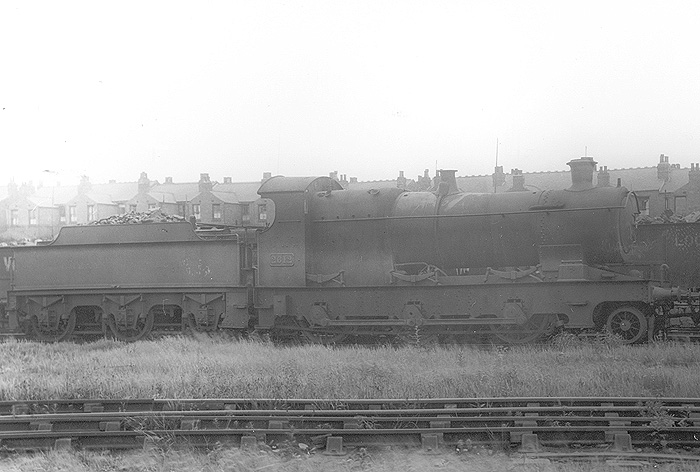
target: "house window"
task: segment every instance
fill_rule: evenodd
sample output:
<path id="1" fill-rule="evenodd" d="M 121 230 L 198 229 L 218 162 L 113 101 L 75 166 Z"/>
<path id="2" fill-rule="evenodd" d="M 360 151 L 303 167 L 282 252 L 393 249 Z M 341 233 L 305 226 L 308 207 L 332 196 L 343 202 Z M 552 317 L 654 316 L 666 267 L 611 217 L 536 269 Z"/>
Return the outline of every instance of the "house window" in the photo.
<path id="1" fill-rule="evenodd" d="M 72 205 L 73 206 L 69 206 L 68 210 L 69 222 L 72 223 L 77 223 L 77 210 L 76 206 Z"/>
<path id="2" fill-rule="evenodd" d="M 66 221 L 66 207 L 64 206 L 59 206 L 59 222 L 61 223 L 65 223 Z"/>
<path id="3" fill-rule="evenodd" d="M 186 204 L 184 203 L 178 203 L 178 214 L 183 217 L 187 216 L 186 215 Z"/>
<path id="4" fill-rule="evenodd" d="M 687 201 L 686 196 L 676 196 L 674 200 L 674 213 L 677 215 L 684 216 L 687 212 Z"/>
<path id="5" fill-rule="evenodd" d="M 154 203 L 149 203 L 148 205 L 148 209 L 151 210 L 155 209 L 158 206 Z"/>
<path id="6" fill-rule="evenodd" d="M 133 204 L 129 205 L 129 211 L 132 212 L 136 212 L 137 208 L 137 205 Z"/>
<path id="7" fill-rule="evenodd" d="M 221 209 L 221 205 L 217 203 L 213 204 L 212 205 L 212 212 L 213 220 L 216 221 L 220 221 L 222 216 Z"/>
<path id="8" fill-rule="evenodd" d="M 251 221 L 250 220 L 250 210 L 249 205 L 242 205 L 241 210 L 242 214 L 242 218 L 243 222 Z"/>
<path id="9" fill-rule="evenodd" d="M 649 214 L 649 199 L 647 198 L 638 198 L 638 202 L 640 214 L 648 216 Z"/>
<path id="10" fill-rule="evenodd" d="M 119 214 L 125 214 L 126 212 L 126 205 L 122 203 L 118 205 L 119 210 Z"/>
<path id="11" fill-rule="evenodd" d="M 193 214 L 195 217 L 195 218 L 199 220 L 201 216 L 201 205 L 199 204 L 193 204 L 192 207 Z"/>
<path id="12" fill-rule="evenodd" d="M 19 213 L 17 209 L 11 209 L 10 212 L 10 226 L 19 226 Z"/>
<path id="13" fill-rule="evenodd" d="M 37 225 L 37 210 L 35 207 L 34 209 L 28 210 L 28 215 L 29 225 Z"/>
<path id="14" fill-rule="evenodd" d="M 93 221 L 95 218 L 95 210 L 94 205 L 88 205 L 87 208 L 87 221 Z"/>
<path id="15" fill-rule="evenodd" d="M 259 220 L 264 221 L 268 220 L 267 219 L 267 205 L 265 204 L 259 204 L 258 206 L 258 210 Z"/>

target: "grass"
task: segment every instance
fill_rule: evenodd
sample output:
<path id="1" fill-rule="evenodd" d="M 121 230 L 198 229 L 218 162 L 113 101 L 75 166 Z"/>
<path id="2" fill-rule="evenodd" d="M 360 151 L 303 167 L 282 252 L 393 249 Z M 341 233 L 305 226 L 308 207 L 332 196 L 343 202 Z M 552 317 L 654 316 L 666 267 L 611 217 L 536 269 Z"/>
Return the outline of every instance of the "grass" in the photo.
<path id="1" fill-rule="evenodd" d="M 164 472 L 186 471 L 217 472 L 255 472 L 259 471 L 272 472 L 292 471 L 297 472 L 356 472 L 361 471 L 384 472 L 418 472 L 429 471 L 452 472 L 479 472 L 502 471 L 525 472 L 580 472 L 645 471 L 686 472 L 697 471 L 698 464 L 671 464 L 630 467 L 618 467 L 601 462 L 558 462 L 544 463 L 526 459 L 509 457 L 504 454 L 485 451 L 469 454 L 454 454 L 425 455 L 415 452 L 394 451 L 368 452 L 363 450 L 340 457 L 317 455 L 291 456 L 273 452 L 249 453 L 236 450 L 217 450 L 206 453 L 193 453 L 189 451 L 166 451 L 157 450 L 112 454 L 89 452 L 59 452 L 11 457 L 0 461 L 0 469 L 6 472 L 50 471 L 83 472 L 106 471 L 133 472 L 141 471 Z"/>
<path id="2" fill-rule="evenodd" d="M 700 380 L 700 345 L 663 343 L 626 347 L 609 338 L 583 342 L 563 334 L 547 345 L 485 350 L 461 346 L 424 348 L 291 346 L 281 347 L 263 342 L 178 337 L 127 344 L 106 339 L 88 344 L 43 344 L 19 341 L 0 342 L 0 400 L 24 400 L 90 398 L 380 398 L 539 396 L 650 396 L 697 397 Z M 1 471 L 244 471 L 355 471 L 404 472 L 430 470 L 447 471 L 591 471 L 624 470 L 598 463 L 524 464 L 503 454 L 481 451 L 459 454 L 452 450 L 435 456 L 399 451 L 357 451 L 342 457 L 330 457 L 319 454 L 308 455 L 292 450 L 265 451 L 255 454 L 229 449 L 200 452 L 160 449 L 113 454 L 81 451 L 12 456 L 0 459 Z M 669 472 L 697 471 L 698 464 L 661 466 Z M 657 465 L 635 470 L 659 470 Z"/>
<path id="3" fill-rule="evenodd" d="M 548 345 L 488 350 L 459 346 L 426 348 L 292 346 L 280 347 L 261 342 L 177 337 L 129 344 L 106 340 L 84 345 L 68 343 L 46 344 L 18 341 L 0 343 L 0 400 L 80 398 L 387 398 L 541 396 L 659 396 L 696 397 L 700 378 L 700 345 L 662 343 L 643 346 L 625 346 L 602 342 L 580 342 L 565 338 Z"/>

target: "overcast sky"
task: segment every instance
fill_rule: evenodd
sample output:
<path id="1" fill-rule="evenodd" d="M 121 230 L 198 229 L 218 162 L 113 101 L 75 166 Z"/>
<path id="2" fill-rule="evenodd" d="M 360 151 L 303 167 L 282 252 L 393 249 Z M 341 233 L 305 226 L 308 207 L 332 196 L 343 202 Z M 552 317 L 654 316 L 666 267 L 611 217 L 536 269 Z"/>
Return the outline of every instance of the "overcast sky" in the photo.
<path id="1" fill-rule="evenodd" d="M 136 181 L 142 170 L 156 180 L 195 181 L 203 171 L 219 182 L 229 175 L 236 181 L 258 180 L 265 171 L 286 175 L 325 175 L 332 170 L 364 180 L 392 179 L 403 169 L 409 178 L 436 167 L 457 169 L 459 175 L 492 173 L 498 144 L 498 165 L 530 171 L 569 169 L 565 163 L 586 153 L 610 168 L 654 166 L 662 152 L 684 167 L 700 159 L 700 2 L 648 1 L 448 1 L 370 0 L 167 2 L 0 1 L 0 185 L 32 179 L 70 183 L 83 173 L 93 182 Z"/>

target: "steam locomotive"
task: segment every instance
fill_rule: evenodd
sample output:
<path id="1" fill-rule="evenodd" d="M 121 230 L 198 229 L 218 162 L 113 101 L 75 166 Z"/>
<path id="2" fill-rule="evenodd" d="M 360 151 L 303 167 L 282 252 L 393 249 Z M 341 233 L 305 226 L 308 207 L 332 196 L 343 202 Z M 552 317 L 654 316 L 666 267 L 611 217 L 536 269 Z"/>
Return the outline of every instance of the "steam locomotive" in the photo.
<path id="1" fill-rule="evenodd" d="M 678 291 L 667 286 L 668 265 L 647 243 L 641 251 L 636 240 L 634 216 L 637 211 L 635 195 L 622 187 L 592 187 L 594 162 L 590 157 L 571 160 L 572 185 L 569 189 L 481 194 L 463 193 L 457 188 L 454 171 L 442 171 L 435 191 L 407 192 L 399 188 L 345 189 L 329 177 L 273 177 L 262 184 L 258 193 L 274 203 L 274 221 L 265 229 L 231 228 L 203 233 L 187 222 L 64 227 L 53 242 L 45 246 L 1 248 L 0 288 L 2 331 L 52 342 L 84 337 L 109 335 L 126 342 L 152 335 L 195 331 L 268 332 L 277 338 L 329 343 L 353 341 L 440 342 L 493 342 L 513 344 L 537 342 L 559 328 L 577 331 L 610 331 L 629 343 L 645 341 L 679 308 Z"/>

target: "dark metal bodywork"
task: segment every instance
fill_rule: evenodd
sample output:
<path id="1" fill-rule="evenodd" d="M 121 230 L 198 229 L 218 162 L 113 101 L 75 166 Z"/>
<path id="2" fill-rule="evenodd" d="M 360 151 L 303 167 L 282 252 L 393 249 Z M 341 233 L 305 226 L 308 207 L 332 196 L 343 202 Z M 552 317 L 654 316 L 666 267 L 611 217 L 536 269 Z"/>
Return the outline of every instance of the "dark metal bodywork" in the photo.
<path id="1" fill-rule="evenodd" d="M 636 229 L 636 243 L 633 250 L 628 258 L 630 262 L 644 264 L 653 263 L 657 265 L 664 264 L 666 269 L 666 278 L 671 285 L 683 288 L 700 288 L 700 223 L 669 223 L 667 224 L 649 224 L 639 225 Z"/>
<path id="2" fill-rule="evenodd" d="M 636 203 L 633 195 L 623 188 L 591 188 L 579 191 L 570 190 L 481 194 L 458 193 L 442 196 L 428 192 L 403 193 L 398 199 L 391 223 L 392 246 L 397 263 L 423 261 L 444 269 L 527 266 L 539 264 L 539 247 L 553 245 L 576 244 L 581 247 L 583 260 L 590 264 L 622 262 L 631 242 L 629 231 Z"/>
<path id="3" fill-rule="evenodd" d="M 396 335 L 418 328 L 440 336 L 493 332 L 518 342 L 511 332 L 538 320 L 528 341 L 548 332 L 555 324 L 577 329 L 619 328 L 623 333 L 635 326 L 630 343 L 644 338 L 647 326 L 653 326 L 655 287 L 647 272 L 629 269 L 628 260 L 642 266 L 643 257 L 633 250 L 635 199 L 625 188 L 580 188 L 558 191 L 470 194 L 459 192 L 454 185 L 440 185 L 435 192 L 406 192 L 397 188 L 346 190 L 329 177 L 292 178 L 275 177 L 262 184 L 258 194 L 275 202 L 275 220 L 251 240 L 247 231 L 209 231 L 204 239 L 187 223 L 65 227 L 49 246 L 0 249 L 0 256 L 7 254 L 9 275 L 0 279 L 6 297 L 9 325 L 42 334 L 41 339 L 58 341 L 72 334 L 104 334 L 111 330 L 119 339 L 136 340 L 153 331 L 244 329 L 282 330 L 295 335 Z M 647 260 L 658 253 L 658 237 L 646 253 Z"/>
<path id="4" fill-rule="evenodd" d="M 198 237 L 189 223 L 149 223 L 151 224 L 65 227 L 50 245 L 14 248 L 12 259 L 13 272 L 7 307 L 26 331 L 33 323 L 34 329 L 60 337 L 70 327 L 89 334 L 105 333 L 108 326 L 133 334 L 143 319 L 155 310 L 168 314 L 170 329 L 174 330 L 191 325 L 205 329 L 248 327 L 248 295 L 241 263 L 241 246 L 235 234 L 230 239 L 204 240 Z"/>
<path id="5" fill-rule="evenodd" d="M 600 264 L 623 264 L 632 243 L 632 225 L 636 203 L 633 195 L 623 188 L 609 188 L 479 195 L 460 193 L 406 192 L 393 188 L 362 190 L 302 190 L 292 185 L 286 192 L 281 178 L 270 193 L 263 184 L 259 193 L 275 202 L 277 219 L 258 239 L 258 283 L 256 295 L 260 326 L 272 328 L 278 319 L 294 320 L 303 328 L 332 332 L 339 328 L 348 332 L 389 331 L 410 326 L 431 327 L 440 334 L 505 325 L 523 325 L 535 315 L 545 315 L 571 328 L 599 328 L 605 325 L 608 315 L 622 306 L 632 306 L 642 327 L 652 312 L 652 283 L 636 274 L 606 270 Z M 282 251 L 278 236 L 287 232 L 274 232 L 281 217 L 284 228 L 294 223 L 298 237 Z M 296 277 L 281 276 L 296 270 Z"/>

